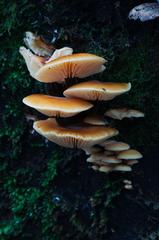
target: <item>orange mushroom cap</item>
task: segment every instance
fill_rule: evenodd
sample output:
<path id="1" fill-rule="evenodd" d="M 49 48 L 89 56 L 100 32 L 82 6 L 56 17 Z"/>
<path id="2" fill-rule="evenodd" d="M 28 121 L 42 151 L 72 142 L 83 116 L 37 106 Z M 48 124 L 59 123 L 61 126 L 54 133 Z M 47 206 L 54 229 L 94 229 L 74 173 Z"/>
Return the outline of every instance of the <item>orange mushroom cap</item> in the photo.
<path id="1" fill-rule="evenodd" d="M 86 149 L 84 148 L 90 147 L 103 141 L 103 140 L 111 137 L 118 134 L 118 130 L 117 130 L 113 128 L 101 126 L 83 126 L 71 125 L 66 127 L 59 125 L 55 119 L 51 118 L 50 118 L 46 120 L 36 121 L 33 126 L 36 131 L 40 134 L 44 136 L 49 140 L 55 143 L 65 147 L 72 148 L 77 148 Z"/>
<path id="2" fill-rule="evenodd" d="M 85 111 L 94 106 L 88 102 L 85 101 L 80 99 L 72 98 L 55 97 L 42 94 L 34 94 L 29 96 L 28 96 L 23 99 L 23 103 L 31 107 L 48 116 L 52 116 L 69 117 L 73 116 L 83 111 Z"/>
<path id="3" fill-rule="evenodd" d="M 115 83 L 107 82 L 93 81 L 89 81 L 87 82 L 83 82 L 72 86 L 64 91 L 64 95 L 68 97 L 76 97 L 81 98 L 87 100 L 94 100 L 92 101 L 99 100 L 110 100 L 117 96 L 122 94 L 130 90 L 131 88 L 131 84 L 129 83 Z"/>
<path id="4" fill-rule="evenodd" d="M 105 69 L 104 65 L 103 64 L 107 61 L 103 58 L 92 54 L 86 53 L 80 53 L 78 54 L 74 54 L 67 56 L 63 56 L 56 59 L 47 63 L 37 71 L 35 75 L 35 79 L 39 80 L 39 81 L 48 83 L 51 82 L 63 82 L 66 80 L 65 79 L 78 77 L 79 78 L 83 78 L 92 75 L 96 73 L 101 72 Z"/>

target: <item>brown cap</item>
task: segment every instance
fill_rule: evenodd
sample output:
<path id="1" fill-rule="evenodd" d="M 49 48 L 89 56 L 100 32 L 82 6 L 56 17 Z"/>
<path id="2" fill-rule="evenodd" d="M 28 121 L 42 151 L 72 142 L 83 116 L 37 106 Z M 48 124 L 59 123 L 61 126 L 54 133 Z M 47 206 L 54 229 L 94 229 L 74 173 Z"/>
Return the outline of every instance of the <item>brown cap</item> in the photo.
<path id="1" fill-rule="evenodd" d="M 42 94 L 35 94 L 28 96 L 23 99 L 23 103 L 31 107 L 48 116 L 52 116 L 69 117 L 73 116 L 83 111 L 85 111 L 93 107 L 93 105 L 83 100 L 75 98 L 71 98 L 55 97 Z"/>
<path id="2" fill-rule="evenodd" d="M 132 149 L 131 149 L 124 151 L 120 152 L 117 156 L 118 159 L 126 159 L 124 160 L 131 159 L 139 159 L 143 157 L 141 153 L 136 150 Z"/>
<path id="3" fill-rule="evenodd" d="M 65 147 L 72 148 L 79 148 L 84 149 L 88 147 L 90 147 L 103 141 L 106 139 L 118 134 L 118 130 L 109 127 L 99 126 L 81 126 L 73 125 L 65 127 L 59 125 L 55 119 L 51 118 L 50 118 L 46 120 L 36 121 L 33 126 L 36 131 L 40 134 L 44 136 L 49 140 L 58 144 Z"/>
<path id="4" fill-rule="evenodd" d="M 121 108 L 117 109 L 111 109 L 107 111 L 106 111 L 105 115 L 114 119 L 122 120 L 124 118 L 133 118 L 144 117 L 144 113 L 141 112 L 137 110 L 124 108 Z"/>
<path id="5" fill-rule="evenodd" d="M 106 140 L 104 146 L 106 150 L 113 151 L 117 151 L 118 152 L 119 151 L 128 150 L 130 147 L 127 143 L 114 141 L 110 142 L 112 141 L 108 142 Z"/>
<path id="6" fill-rule="evenodd" d="M 87 82 L 83 82 L 75 85 L 69 88 L 64 91 L 64 95 L 68 97 L 77 97 L 88 100 L 94 100 L 92 101 L 99 100 L 110 100 L 117 96 L 122 94 L 130 90 L 131 88 L 131 84 L 129 83 L 115 83 L 107 82 L 93 81 L 89 81 Z"/>
<path id="7" fill-rule="evenodd" d="M 47 63 L 36 73 L 35 78 L 36 79 L 42 82 L 63 82 L 66 80 L 65 79 L 78 77 L 79 78 L 83 78 L 92 75 L 96 73 L 101 72 L 105 69 L 105 68 L 103 64 L 107 61 L 103 58 L 92 54 L 86 53 L 80 53 L 78 54 L 74 54 L 67 56 L 63 56 Z"/>
<path id="8" fill-rule="evenodd" d="M 98 153 L 93 153 L 87 160 L 87 162 L 91 162 L 95 163 L 101 161 L 99 162 L 106 163 L 119 163 L 122 161 L 113 156 L 109 156 L 107 155 L 103 152 L 96 152 Z"/>

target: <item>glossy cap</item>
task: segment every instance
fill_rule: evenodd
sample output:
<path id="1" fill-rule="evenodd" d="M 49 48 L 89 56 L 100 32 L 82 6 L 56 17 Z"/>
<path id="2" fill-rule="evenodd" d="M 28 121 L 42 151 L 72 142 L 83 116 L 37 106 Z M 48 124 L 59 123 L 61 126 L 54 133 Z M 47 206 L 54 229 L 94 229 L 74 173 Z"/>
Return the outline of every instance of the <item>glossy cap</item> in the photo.
<path id="1" fill-rule="evenodd" d="M 73 97 L 82 98 L 82 99 L 95 101 L 96 100 L 106 100 L 104 101 L 110 100 L 117 96 L 122 94 L 130 90 L 131 88 L 131 84 L 129 83 L 113 83 L 109 82 L 91 81 L 87 81 L 89 82 L 84 82 L 74 85 L 66 90 L 64 91 L 64 95 L 68 97 Z"/>
<path id="2" fill-rule="evenodd" d="M 123 159 L 124 161 L 124 159 L 126 160 L 129 159 L 127 160 L 132 159 L 139 159 L 143 157 L 141 153 L 136 150 L 132 149 L 131 149 L 124 151 L 120 152 L 117 156 L 118 159 Z"/>
<path id="3" fill-rule="evenodd" d="M 77 78 L 82 78 L 87 77 L 96 73 L 102 72 L 105 68 L 103 64 L 107 61 L 103 58 L 92 54 L 86 53 L 81 53 L 77 54 L 73 54 L 68 56 L 63 56 L 56 59 L 45 64 L 35 75 L 35 79 L 39 80 L 39 81 L 48 83 L 51 82 L 59 82 L 57 83 L 65 82 L 65 79 L 79 77 Z"/>
<path id="4" fill-rule="evenodd" d="M 58 124 L 56 120 L 52 118 L 50 118 L 46 120 L 36 121 L 33 126 L 36 131 L 40 134 L 47 138 L 49 140 L 55 143 L 65 147 L 72 148 L 77 148 L 84 149 L 88 147 L 90 147 L 101 142 L 106 139 L 118 134 L 117 130 L 113 128 L 100 126 L 82 126 L 72 125 L 65 127 L 62 126 Z"/>
<path id="5" fill-rule="evenodd" d="M 55 97 L 42 94 L 35 94 L 28 96 L 23 99 L 23 103 L 27 105 L 48 116 L 52 116 L 69 117 L 73 116 L 79 113 L 87 110 L 94 106 L 93 105 L 83 100 L 75 98 L 69 98 Z"/>

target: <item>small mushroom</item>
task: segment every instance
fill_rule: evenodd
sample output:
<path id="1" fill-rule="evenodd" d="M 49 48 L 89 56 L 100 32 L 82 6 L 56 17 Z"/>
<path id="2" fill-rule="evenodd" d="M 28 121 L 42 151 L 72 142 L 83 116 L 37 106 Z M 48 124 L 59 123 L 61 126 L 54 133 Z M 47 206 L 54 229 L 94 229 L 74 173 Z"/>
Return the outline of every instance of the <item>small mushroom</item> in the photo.
<path id="1" fill-rule="evenodd" d="M 83 100 L 75 98 L 71 98 L 55 97 L 42 94 L 33 94 L 29 96 L 28 96 L 23 99 L 23 103 L 30 107 L 34 108 L 38 111 L 48 116 L 68 117 L 74 116 L 75 115 L 79 113 L 87 110 L 93 107 L 93 105 Z"/>
<path id="2" fill-rule="evenodd" d="M 93 165 L 91 168 L 96 171 L 99 170 L 99 166 Z"/>
<path id="3" fill-rule="evenodd" d="M 127 184 L 123 187 L 128 190 L 132 190 L 133 188 L 134 187 L 130 184 Z"/>
<path id="4" fill-rule="evenodd" d="M 62 126 L 57 123 L 56 119 L 50 118 L 48 119 L 34 122 L 33 128 L 40 134 L 44 136 L 49 140 L 55 143 L 65 147 L 72 148 L 78 148 L 83 149 L 88 148 L 105 140 L 109 138 L 118 134 L 118 130 L 117 130 L 113 128 L 102 126 L 91 126 L 75 125 L 77 124 L 67 126 L 67 127 Z"/>
<path id="5" fill-rule="evenodd" d="M 115 156 L 109 156 L 107 155 L 103 152 L 96 152 L 98 153 L 93 153 L 87 160 L 87 162 L 93 162 L 93 163 L 98 161 L 102 161 L 104 163 L 115 163 L 115 164 L 117 163 L 121 163 L 121 160 L 116 158 Z"/>
<path id="6" fill-rule="evenodd" d="M 118 159 L 128 160 L 126 159 L 130 160 L 134 160 L 139 159 L 143 157 L 141 153 L 136 150 L 132 149 L 128 149 L 130 150 L 127 150 L 120 152 L 117 156 Z"/>
<path id="7" fill-rule="evenodd" d="M 86 123 L 93 125 L 106 125 L 106 120 L 105 122 L 103 116 L 92 114 L 94 115 L 90 115 L 90 114 L 84 118 L 83 122 Z"/>
<path id="8" fill-rule="evenodd" d="M 68 97 L 75 97 L 82 98 L 82 99 L 95 101 L 96 100 L 106 100 L 104 101 L 110 100 L 117 96 L 122 94 L 130 90 L 131 88 L 131 84 L 129 83 L 113 83 L 109 82 L 91 81 L 87 81 L 89 82 L 84 82 L 76 84 L 69 88 L 64 91 L 64 95 Z"/>
<path id="9" fill-rule="evenodd" d="M 123 164 L 117 164 L 119 165 L 115 165 L 112 170 L 113 171 L 121 171 L 126 172 L 129 171 L 127 172 L 132 171 L 132 168 L 130 166 Z"/>
<path id="10" fill-rule="evenodd" d="M 144 113 L 141 112 L 137 110 L 124 108 L 119 108 L 117 109 L 111 109 L 105 112 L 105 115 L 114 119 L 121 120 L 124 118 L 135 118 L 144 117 Z"/>
<path id="11" fill-rule="evenodd" d="M 93 146 L 88 148 L 82 149 L 84 150 L 86 155 L 95 154 L 93 153 L 101 152 L 102 151 L 101 147 L 97 146 Z"/>
<path id="12" fill-rule="evenodd" d="M 39 81 L 48 83 L 51 82 L 56 82 L 60 83 L 65 82 L 66 79 L 74 78 L 79 77 L 77 78 L 82 78 L 87 77 L 96 73 L 102 72 L 105 68 L 103 64 L 107 61 L 103 58 L 92 54 L 86 53 L 77 53 L 79 54 L 74 54 L 67 56 L 63 56 L 56 59 L 47 63 L 35 73 L 35 79 L 39 80 Z"/>
<path id="13" fill-rule="evenodd" d="M 98 168 L 100 169 L 97 169 L 101 172 L 110 173 L 112 170 L 112 166 L 110 165 L 106 166 L 102 166 Z"/>
<path id="14" fill-rule="evenodd" d="M 125 150 L 128 150 L 130 147 L 127 143 L 114 141 L 110 142 L 112 141 L 108 142 L 110 141 L 107 142 L 106 140 L 105 144 L 103 144 L 105 149 L 109 151 L 113 151 L 117 152 Z"/>

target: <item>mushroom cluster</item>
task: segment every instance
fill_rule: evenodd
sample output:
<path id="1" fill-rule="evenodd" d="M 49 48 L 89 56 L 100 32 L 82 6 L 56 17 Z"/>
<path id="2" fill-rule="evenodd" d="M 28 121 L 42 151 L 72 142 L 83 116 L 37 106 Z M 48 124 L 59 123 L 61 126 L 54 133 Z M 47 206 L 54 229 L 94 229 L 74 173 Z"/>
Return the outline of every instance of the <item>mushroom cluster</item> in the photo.
<path id="1" fill-rule="evenodd" d="M 61 84 L 63 94 L 56 96 L 41 94 L 33 94 L 24 98 L 23 103 L 32 108 L 49 117 L 45 120 L 34 121 L 33 127 L 37 132 L 49 140 L 64 147 L 70 148 L 83 149 L 89 157 L 86 161 L 92 164 L 92 169 L 107 173 L 113 171 L 131 171 L 131 166 L 137 163 L 137 159 L 143 157 L 138 151 L 131 149 L 127 143 L 119 142 L 109 139 L 116 136 L 119 133 L 118 130 L 110 126 L 105 118 L 108 116 L 115 119 L 122 119 L 126 117 L 143 117 L 144 114 L 136 110 L 130 110 L 125 108 L 121 109 L 109 109 L 105 112 L 101 111 L 100 103 L 104 101 L 109 101 L 122 94 L 128 92 L 131 88 L 131 83 L 125 83 L 103 82 L 95 80 L 85 81 L 82 78 L 104 71 L 106 61 L 104 58 L 88 53 L 74 53 L 72 48 L 66 47 L 59 49 L 55 49 L 49 45 L 47 49 L 47 43 L 37 45 L 37 40 L 40 41 L 39 37 L 30 32 L 27 32 L 24 41 L 29 49 L 20 46 L 20 54 L 23 56 L 31 76 L 35 79 L 41 82 L 46 83 L 54 89 L 55 83 Z"/>

